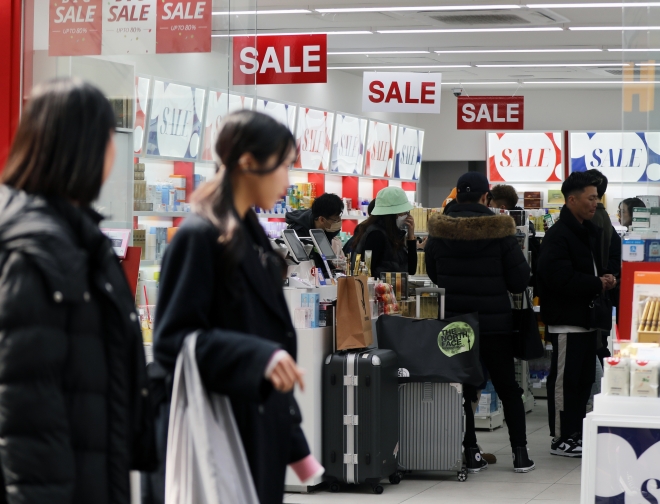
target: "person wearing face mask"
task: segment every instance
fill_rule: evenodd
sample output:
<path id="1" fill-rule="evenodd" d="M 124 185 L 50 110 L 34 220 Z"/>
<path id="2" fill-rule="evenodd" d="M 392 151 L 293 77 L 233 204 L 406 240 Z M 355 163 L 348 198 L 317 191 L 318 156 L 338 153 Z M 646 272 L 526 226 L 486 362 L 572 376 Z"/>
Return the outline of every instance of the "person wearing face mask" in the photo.
<path id="1" fill-rule="evenodd" d="M 378 193 L 374 209 L 371 215 L 357 230 L 354 241 L 356 244 L 353 261 L 360 253 L 363 261 L 367 250 L 372 250 L 371 273 L 373 277 L 380 278 L 381 272 L 405 272 L 414 275 L 417 270 L 417 259 L 416 240 L 414 230 L 414 220 L 410 213 L 413 207 L 402 188 L 388 187 L 383 189 Z"/>

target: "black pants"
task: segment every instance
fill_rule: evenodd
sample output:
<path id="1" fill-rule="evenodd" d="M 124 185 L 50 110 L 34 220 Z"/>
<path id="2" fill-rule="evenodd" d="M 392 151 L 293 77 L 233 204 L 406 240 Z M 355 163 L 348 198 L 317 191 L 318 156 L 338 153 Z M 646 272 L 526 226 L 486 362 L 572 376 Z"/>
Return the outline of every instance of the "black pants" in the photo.
<path id="1" fill-rule="evenodd" d="M 523 391 L 516 381 L 512 348 L 510 335 L 483 335 L 480 340 L 480 354 L 482 362 L 488 373 L 499 398 L 503 402 L 504 415 L 509 431 L 511 447 L 526 446 L 526 423 L 524 407 L 522 397 Z M 465 384 L 464 389 L 464 409 L 466 417 L 466 431 L 464 439 L 464 446 L 468 447 L 477 445 L 474 416 L 470 402 L 476 399 L 476 388 Z"/>
<path id="2" fill-rule="evenodd" d="M 586 408 L 595 378 L 595 365 L 597 341 L 597 332 L 593 331 L 588 333 L 548 334 L 553 347 L 550 372 L 547 382 L 548 410 L 550 433 L 553 437 L 566 437 L 582 433 L 583 421 L 586 415 Z"/>

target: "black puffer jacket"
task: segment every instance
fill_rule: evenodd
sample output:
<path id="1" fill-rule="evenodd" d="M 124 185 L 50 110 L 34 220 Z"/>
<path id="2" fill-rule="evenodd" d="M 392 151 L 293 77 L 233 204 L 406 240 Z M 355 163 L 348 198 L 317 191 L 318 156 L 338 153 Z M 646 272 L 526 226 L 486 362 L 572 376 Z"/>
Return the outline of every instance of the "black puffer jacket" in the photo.
<path id="1" fill-rule="evenodd" d="M 507 215 L 496 216 L 485 206 L 478 204 L 457 204 L 452 206 L 448 215 L 436 214 L 428 222 L 430 237 L 425 248 L 427 271 L 432 281 L 439 287 L 446 289 L 446 317 L 473 312 L 479 312 L 480 334 L 507 334 L 512 330 L 510 293 L 522 293 L 528 285 L 530 270 L 515 236 L 516 231 L 513 219 Z"/>
<path id="2" fill-rule="evenodd" d="M 549 325 L 568 325 L 589 329 L 591 324 L 589 304 L 603 289 L 600 277 L 606 272 L 603 268 L 601 253 L 601 229 L 590 221 L 579 222 L 565 205 L 561 211 L 559 220 L 547 231 L 542 243 L 539 261 L 538 280 L 540 295 L 542 320 Z M 594 269 L 595 262 L 597 274 Z"/>
<path id="3" fill-rule="evenodd" d="M 128 504 L 130 500 L 129 469 L 153 469 L 155 461 L 153 427 L 148 394 L 141 334 L 133 300 L 125 277 L 108 239 L 101 233 L 91 211 L 80 210 L 63 201 L 46 201 L 0 185 L 0 440 L 0 502 L 40 504 Z"/>

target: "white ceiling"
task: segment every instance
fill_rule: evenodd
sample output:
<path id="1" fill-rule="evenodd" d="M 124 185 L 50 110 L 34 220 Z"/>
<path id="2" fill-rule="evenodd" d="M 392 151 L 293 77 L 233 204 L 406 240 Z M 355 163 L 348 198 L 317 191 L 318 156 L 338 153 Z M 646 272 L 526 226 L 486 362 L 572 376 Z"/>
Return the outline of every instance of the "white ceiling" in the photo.
<path id="1" fill-rule="evenodd" d="M 330 8 L 440 6 L 500 5 L 517 3 L 509 1 L 497 2 L 460 0 L 436 2 L 405 0 L 385 0 L 343 4 L 330 0 L 231 0 L 231 10 L 308 9 L 311 13 L 270 15 L 214 15 L 214 34 L 255 32 L 264 33 L 322 31 L 350 31 L 369 30 L 372 34 L 328 35 L 328 52 L 426 50 L 427 54 L 371 55 L 328 55 L 329 68 L 428 65 L 470 65 L 464 68 L 430 68 L 409 70 L 442 72 L 444 82 L 503 88 L 561 86 L 604 87 L 621 84 L 622 62 L 635 64 L 660 59 L 660 52 L 612 52 L 607 50 L 625 48 L 660 49 L 660 30 L 621 31 L 621 27 L 660 26 L 660 2 L 654 7 L 598 8 L 529 8 L 526 3 L 518 3 L 523 8 L 495 10 L 420 11 L 404 12 L 320 13 L 313 9 Z M 505 28 L 560 27 L 559 31 L 541 32 L 442 33 L 377 33 L 381 30 Z M 484 24 L 465 19 L 460 22 L 443 22 L 430 16 L 516 16 L 503 22 L 495 20 Z M 506 53 L 479 52 L 483 50 L 512 49 L 585 49 L 601 49 L 597 52 L 552 52 Z M 617 27 L 612 31 L 571 31 L 571 27 Z M 565 67 L 515 67 L 524 64 L 540 65 L 556 64 L 586 65 Z M 471 53 L 437 54 L 432 51 L 475 50 Z M 214 11 L 228 11 L 226 0 L 223 7 L 217 0 L 214 4 Z M 360 74 L 367 69 L 357 68 L 344 71 Z M 478 67 L 486 64 L 502 66 L 490 68 Z M 593 83 L 610 80 L 611 84 Z M 620 66 L 607 67 L 608 63 Z M 638 74 L 641 67 L 635 66 Z"/>

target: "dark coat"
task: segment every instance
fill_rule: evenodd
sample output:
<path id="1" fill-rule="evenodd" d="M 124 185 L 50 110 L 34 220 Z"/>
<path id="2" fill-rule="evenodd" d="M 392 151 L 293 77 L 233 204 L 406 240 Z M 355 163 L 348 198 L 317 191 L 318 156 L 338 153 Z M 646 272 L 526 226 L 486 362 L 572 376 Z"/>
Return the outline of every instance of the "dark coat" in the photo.
<path id="1" fill-rule="evenodd" d="M 379 221 L 367 228 L 366 232 L 360 237 L 360 241 L 355 247 L 352 259 L 353 266 L 358 254 L 361 254 L 361 262 L 365 262 L 365 251 L 372 250 L 371 273 L 374 278 L 379 279 L 382 272 L 398 272 L 407 273 L 414 275 L 417 269 L 417 259 L 416 240 L 410 240 L 404 241 L 406 235 L 406 231 L 400 231 L 400 240 L 406 244 L 398 249 L 397 249 L 388 237 L 384 226 Z"/>
<path id="2" fill-rule="evenodd" d="M 565 205 L 561 210 L 560 218 L 547 232 L 542 242 L 538 268 L 538 281 L 542 319 L 547 325 L 567 325 L 590 329 L 590 303 L 602 290 L 602 283 L 599 277 L 604 273 L 600 252 L 601 229 L 589 221 L 580 223 Z M 594 274 L 594 261 L 596 265 L 598 274 Z"/>
<path id="3" fill-rule="evenodd" d="M 283 349 L 296 358 L 296 336 L 282 290 L 282 277 L 278 262 L 276 267 L 264 267 L 275 257 L 269 242 L 254 213 L 250 211 L 239 230 L 243 237 L 238 263 L 230 267 L 222 261 L 225 245 L 218 243 L 219 231 L 211 222 L 197 215 L 192 216 L 183 223 L 167 249 L 162 266 L 154 339 L 155 358 L 171 373 L 185 336 L 199 330 L 196 353 L 201 377 L 207 390 L 226 395 L 230 398 L 261 504 L 282 503 L 286 465 L 310 454 L 300 426 L 300 412 L 292 393 L 284 394 L 276 392 L 264 377 L 266 366 L 276 350 Z"/>
<path id="4" fill-rule="evenodd" d="M 98 228 L 98 216 L 61 201 L 48 201 L 0 185 L 0 391 L 0 480 L 0 502 L 39 504 L 130 504 L 129 469 L 152 470 L 155 462 L 153 422 L 149 403 L 142 338 L 133 298 L 122 270 L 109 241 Z"/>
<path id="5" fill-rule="evenodd" d="M 610 219 L 609 214 L 602 203 L 598 203 L 597 209 L 595 214 L 591 221 L 591 223 L 598 227 L 602 230 L 599 241 L 599 246 L 602 263 L 602 267 L 607 270 L 609 267 L 609 258 L 610 248 L 612 244 L 612 235 L 616 233 Z"/>
<path id="6" fill-rule="evenodd" d="M 450 317 L 471 312 L 479 312 L 480 334 L 509 334 L 512 329 L 511 301 L 509 293 L 523 293 L 529 282 L 530 268 L 515 237 L 516 231 L 514 220 L 506 215 L 495 215 L 484 205 L 465 203 L 452 206 L 449 215 L 434 214 L 428 224 L 430 236 L 425 248 L 427 272 L 436 286 L 446 289 L 446 316 Z"/>

